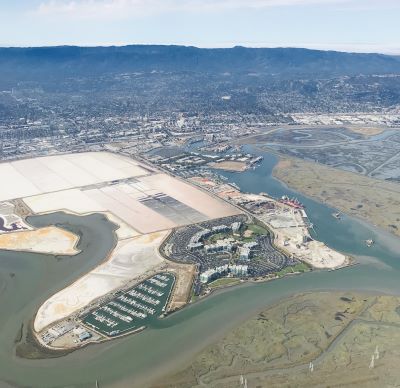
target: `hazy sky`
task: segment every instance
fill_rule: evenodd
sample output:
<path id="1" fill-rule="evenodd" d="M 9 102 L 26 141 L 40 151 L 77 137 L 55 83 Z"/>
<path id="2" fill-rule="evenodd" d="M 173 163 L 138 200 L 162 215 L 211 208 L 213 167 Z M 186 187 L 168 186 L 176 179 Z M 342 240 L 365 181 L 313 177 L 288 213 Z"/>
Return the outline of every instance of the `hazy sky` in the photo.
<path id="1" fill-rule="evenodd" d="M 355 51 L 400 53 L 400 0 L 0 0 L 0 46 L 29 46 L 66 44 L 81 45 L 115 45 L 140 43 L 177 44 L 194 45 L 204 47 L 226 47 L 241 45 L 257 47 L 284 46 L 297 46 Z"/>

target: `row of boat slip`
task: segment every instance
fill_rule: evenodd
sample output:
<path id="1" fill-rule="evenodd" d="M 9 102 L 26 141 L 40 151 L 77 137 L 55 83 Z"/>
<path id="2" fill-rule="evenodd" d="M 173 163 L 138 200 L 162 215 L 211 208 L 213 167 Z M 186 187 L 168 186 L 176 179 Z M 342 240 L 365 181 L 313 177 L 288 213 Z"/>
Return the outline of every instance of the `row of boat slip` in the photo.
<path id="1" fill-rule="evenodd" d="M 118 322 L 97 311 L 94 311 L 92 315 L 93 315 L 94 320 L 99 321 L 97 322 L 103 323 L 107 326 L 112 328 L 118 325 Z"/>
<path id="2" fill-rule="evenodd" d="M 122 311 L 127 313 L 134 317 L 143 319 L 147 317 L 147 314 L 144 313 L 133 308 L 128 307 L 125 305 L 115 301 L 113 301 L 109 303 L 109 305 L 117 308 Z"/>
<path id="3" fill-rule="evenodd" d="M 159 280 L 154 277 L 153 278 L 149 278 L 147 281 L 161 288 L 165 288 L 168 284 L 168 283 L 163 282 Z"/>
<path id="4" fill-rule="evenodd" d="M 164 275 L 160 274 L 158 274 L 153 277 L 153 278 L 166 282 L 168 281 L 168 277 Z"/>
<path id="5" fill-rule="evenodd" d="M 130 296 L 135 297 L 144 301 L 150 304 L 155 305 L 157 305 L 161 302 L 157 299 L 155 299 L 150 296 L 143 294 L 134 289 L 126 293 L 130 295 Z"/>
<path id="6" fill-rule="evenodd" d="M 106 306 L 102 306 L 100 309 L 106 312 L 116 318 L 121 320 L 125 322 L 130 322 L 134 319 L 129 315 L 126 315 L 121 313 L 118 311 L 113 309 L 107 305 Z"/>
<path id="7" fill-rule="evenodd" d="M 118 299 L 125 303 L 144 311 L 145 312 L 152 315 L 155 313 L 155 309 L 152 308 L 145 305 L 130 297 L 123 295 L 116 298 Z"/>
<path id="8" fill-rule="evenodd" d="M 160 297 L 165 294 L 164 293 L 142 283 L 143 284 L 139 284 L 136 288 L 137 288 L 146 292 L 152 295 L 156 295 L 156 296 Z"/>

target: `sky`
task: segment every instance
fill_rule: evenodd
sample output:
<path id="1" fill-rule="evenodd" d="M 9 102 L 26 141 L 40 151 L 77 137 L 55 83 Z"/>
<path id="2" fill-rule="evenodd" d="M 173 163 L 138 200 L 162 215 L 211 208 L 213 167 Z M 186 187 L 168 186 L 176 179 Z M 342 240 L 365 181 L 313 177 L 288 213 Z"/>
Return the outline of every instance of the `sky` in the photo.
<path id="1" fill-rule="evenodd" d="M 253 47 L 303 47 L 346 51 L 391 53 L 400 54 L 400 0 L 0 0 L 0 46 L 32 46 L 77 45 L 85 46 L 139 44 L 168 44 L 191 45 L 202 47 L 231 47 L 237 45 Z"/>

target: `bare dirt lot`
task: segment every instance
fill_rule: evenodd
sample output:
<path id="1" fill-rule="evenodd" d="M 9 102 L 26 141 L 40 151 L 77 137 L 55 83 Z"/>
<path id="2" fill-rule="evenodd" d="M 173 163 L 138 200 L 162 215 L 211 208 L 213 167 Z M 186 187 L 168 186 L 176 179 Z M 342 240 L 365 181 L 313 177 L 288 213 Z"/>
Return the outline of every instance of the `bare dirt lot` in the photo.
<path id="1" fill-rule="evenodd" d="M 168 311 L 173 311 L 181 308 L 185 306 L 188 302 L 190 295 L 192 285 L 196 271 L 196 266 L 191 264 L 181 264 L 167 261 L 167 265 L 166 269 L 176 274 L 176 281 L 174 289 L 172 295 L 171 299 L 168 305 Z"/>
<path id="2" fill-rule="evenodd" d="M 223 170 L 230 171 L 242 172 L 246 170 L 246 164 L 245 162 L 235 161 L 224 161 L 222 162 L 210 163 L 210 166 L 214 168 Z"/>

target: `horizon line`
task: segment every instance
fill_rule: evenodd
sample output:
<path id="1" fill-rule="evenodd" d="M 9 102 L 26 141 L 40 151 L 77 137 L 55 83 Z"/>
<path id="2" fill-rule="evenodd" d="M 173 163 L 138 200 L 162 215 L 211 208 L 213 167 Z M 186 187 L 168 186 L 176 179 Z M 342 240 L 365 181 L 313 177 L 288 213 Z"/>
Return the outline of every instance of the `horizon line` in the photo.
<path id="1" fill-rule="evenodd" d="M 336 52 L 354 54 L 376 54 L 381 55 L 396 56 L 400 55 L 400 47 L 394 47 L 391 49 L 381 49 L 383 50 L 372 49 L 368 50 L 367 47 L 371 45 L 359 45 L 359 49 L 351 48 L 351 44 L 347 50 L 343 45 L 280 45 L 239 44 L 241 43 L 236 44 L 224 45 L 224 44 L 212 46 L 213 45 L 198 45 L 186 43 L 111 43 L 87 44 L 76 44 L 72 43 L 58 44 L 30 45 L 26 45 L 0 44 L 0 48 L 5 49 L 13 49 L 52 48 L 68 47 L 85 48 L 105 48 L 118 47 L 141 46 L 181 47 L 211 50 L 240 48 L 253 49 L 301 49 L 313 51 Z M 365 50 L 361 49 L 364 46 Z"/>

